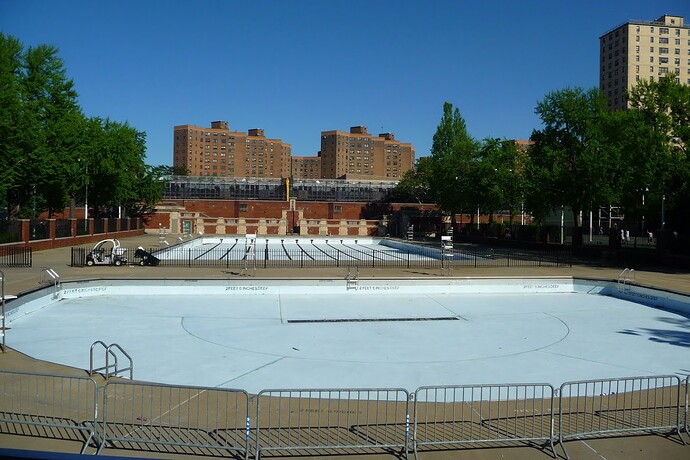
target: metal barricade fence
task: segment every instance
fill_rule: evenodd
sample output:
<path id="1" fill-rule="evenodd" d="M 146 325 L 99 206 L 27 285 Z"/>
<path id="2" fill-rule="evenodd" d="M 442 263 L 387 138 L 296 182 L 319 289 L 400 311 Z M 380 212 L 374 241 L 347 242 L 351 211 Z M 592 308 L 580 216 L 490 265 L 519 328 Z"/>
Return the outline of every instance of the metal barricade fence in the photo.
<path id="1" fill-rule="evenodd" d="M 259 460 L 262 452 L 273 451 L 290 452 L 295 455 L 306 455 L 308 451 L 318 450 L 322 455 L 324 451 L 355 450 L 359 452 L 375 450 L 393 451 L 407 459 L 410 436 L 409 403 L 409 392 L 404 389 L 284 389 L 262 390 L 257 397 L 256 450 L 256 459 Z"/>
<path id="2" fill-rule="evenodd" d="M 555 458 L 553 423 L 554 405 L 554 389 L 550 384 L 535 383 L 531 384 L 500 384 L 448 386 L 428 386 L 418 388 L 414 394 L 414 428 L 413 437 L 415 458 L 418 458 L 419 448 L 423 446 L 444 448 L 473 443 L 515 443 L 522 442 L 540 443 L 544 446 L 549 445 Z"/>
<path id="3" fill-rule="evenodd" d="M 155 451 L 176 454 L 222 456 L 226 451 L 248 460 L 249 454 L 249 396 L 244 390 L 167 385 L 150 383 L 110 382 L 103 387 L 103 407 L 101 419 L 102 431 L 102 442 L 98 451 L 99 455 L 105 448 L 146 449 L 155 446 Z"/>
<path id="4" fill-rule="evenodd" d="M 685 430 L 686 434 L 690 435 L 690 376 L 689 374 L 685 381 L 685 411 L 684 422 Z"/>
<path id="5" fill-rule="evenodd" d="M 0 371 L 0 432 L 4 433 L 72 441 L 81 443 L 80 453 L 84 453 L 96 436 L 97 399 L 98 391 L 96 382 L 92 379 L 84 377 L 56 375 L 10 371 Z"/>
<path id="6" fill-rule="evenodd" d="M 573 439 L 592 437 L 618 436 L 632 433 L 673 432 L 677 433 L 684 445 L 685 443 L 680 433 L 682 429 L 681 412 L 680 378 L 672 375 L 661 375 L 595 380 L 575 381 L 563 383 L 560 388 L 559 411 L 558 420 L 559 442 L 567 458 L 569 458 L 564 442 Z"/>

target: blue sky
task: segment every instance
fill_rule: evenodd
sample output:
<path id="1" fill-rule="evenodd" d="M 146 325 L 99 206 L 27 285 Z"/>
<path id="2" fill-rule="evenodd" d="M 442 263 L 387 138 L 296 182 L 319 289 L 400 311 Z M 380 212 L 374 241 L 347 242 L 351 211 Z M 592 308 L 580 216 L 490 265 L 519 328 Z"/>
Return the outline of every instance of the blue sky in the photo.
<path id="1" fill-rule="evenodd" d="M 25 47 L 46 44 L 57 46 L 86 115 L 126 122 L 147 134 L 147 164 L 172 164 L 173 126 L 183 124 L 209 126 L 213 120 L 227 120 L 234 131 L 263 128 L 267 136 L 291 143 L 293 155 L 316 155 L 320 147 L 320 131 L 366 125 L 371 133 L 394 132 L 399 140 L 414 144 L 418 157 L 427 155 L 446 100 L 459 108 L 471 135 L 480 139 L 488 137 L 527 139 L 541 125 L 534 113 L 535 104 L 550 91 L 577 86 L 588 88 L 598 86 L 598 37 L 629 19 L 653 20 L 664 14 L 682 15 L 690 23 L 690 3 L 686 0 L 608 0 L 380 1 L 349 0 L 235 1 L 72 1 L 0 0 L 0 30 L 19 39 Z"/>

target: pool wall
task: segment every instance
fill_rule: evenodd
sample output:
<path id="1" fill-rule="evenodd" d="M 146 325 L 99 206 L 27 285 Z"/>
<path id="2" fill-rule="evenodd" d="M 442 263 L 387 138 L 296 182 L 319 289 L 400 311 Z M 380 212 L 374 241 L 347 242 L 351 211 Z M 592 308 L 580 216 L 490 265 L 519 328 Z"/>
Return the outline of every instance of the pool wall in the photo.
<path id="1" fill-rule="evenodd" d="M 575 279 L 571 277 L 536 277 L 532 278 L 448 278 L 361 279 L 354 285 L 348 286 L 344 279 L 263 279 L 240 280 L 150 279 L 101 279 L 63 282 L 60 291 L 56 294 L 51 286 L 22 294 L 16 299 L 8 302 L 6 311 L 8 323 L 63 299 L 115 295 L 148 295 L 163 296 L 188 295 L 196 288 L 205 295 L 298 295 L 306 293 L 355 296 L 370 295 L 385 295 L 386 291 L 398 294 L 490 294 L 511 295 L 549 293 L 579 293 L 610 296 L 655 308 L 671 311 L 690 316 L 690 296 L 644 286 L 589 279 Z"/>

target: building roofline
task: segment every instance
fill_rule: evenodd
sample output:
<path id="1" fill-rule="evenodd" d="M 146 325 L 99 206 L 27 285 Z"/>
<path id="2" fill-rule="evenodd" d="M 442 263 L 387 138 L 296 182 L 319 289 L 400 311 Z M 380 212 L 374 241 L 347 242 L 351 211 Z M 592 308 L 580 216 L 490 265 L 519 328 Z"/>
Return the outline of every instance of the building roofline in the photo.
<path id="1" fill-rule="evenodd" d="M 606 32 L 599 36 L 599 40 L 600 39 L 605 36 L 618 29 L 630 24 L 633 25 L 644 25 L 663 26 L 676 27 L 684 29 L 690 29 L 690 25 L 674 25 L 672 26 L 666 23 L 658 20 L 661 18 L 658 18 L 654 20 L 648 20 L 630 19 L 606 31 Z M 683 18 L 683 16 L 671 14 L 665 14 L 660 17 L 671 16 Z"/>

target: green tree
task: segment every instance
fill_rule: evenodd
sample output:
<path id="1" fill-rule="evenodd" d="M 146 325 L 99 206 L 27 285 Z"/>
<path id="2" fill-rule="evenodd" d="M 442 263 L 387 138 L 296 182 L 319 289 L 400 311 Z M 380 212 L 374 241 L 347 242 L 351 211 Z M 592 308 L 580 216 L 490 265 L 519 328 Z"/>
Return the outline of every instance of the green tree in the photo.
<path id="1" fill-rule="evenodd" d="M 55 209 L 63 207 L 66 200 L 67 181 L 64 173 L 69 162 L 65 158 L 66 152 L 72 151 L 74 138 L 69 132 L 75 133 L 73 124 L 81 115 L 76 101 L 77 95 L 73 88 L 73 82 L 67 78 L 65 68 L 54 47 L 43 45 L 23 50 L 21 44 L 14 38 L 0 35 L 0 73 L 2 105 L 0 127 L 0 141 L 2 152 L 0 163 L 3 173 L 0 189 L 2 203 L 8 208 L 10 217 L 26 216 L 44 208 Z"/>
<path id="2" fill-rule="evenodd" d="M 632 165 L 631 184 L 642 186 L 649 190 L 650 199 L 648 203 L 659 209 L 664 205 L 667 209 L 666 219 L 672 226 L 677 228 L 690 226 L 685 208 L 690 198 L 690 161 L 688 157 L 688 145 L 690 145 L 690 87 L 677 83 L 675 75 L 670 75 L 655 81 L 641 81 L 630 91 L 629 98 L 632 113 L 629 118 L 635 121 L 634 125 L 629 122 L 625 130 L 629 144 L 629 151 L 637 158 L 629 158 Z M 666 226 L 661 221 L 661 228 Z"/>
<path id="3" fill-rule="evenodd" d="M 145 135 L 127 124 L 97 118 L 85 119 L 77 101 L 77 94 L 55 46 L 41 45 L 24 50 L 20 42 L 14 38 L 0 33 L 0 205 L 7 207 L 11 218 L 24 217 L 47 209 L 50 213 L 63 210 L 70 201 L 73 217 L 76 200 L 85 201 L 88 193 L 90 203 L 100 206 L 119 207 L 140 212 L 162 196 L 162 186 L 153 169 L 144 165 Z M 138 201 L 145 202 L 143 208 L 138 205 Z"/>
<path id="4" fill-rule="evenodd" d="M 432 181 L 432 172 L 431 168 L 432 164 L 430 157 L 422 157 L 417 160 L 415 168 L 407 171 L 403 176 L 391 193 L 391 200 L 399 202 L 410 202 L 427 203 L 434 202 L 431 194 L 430 185 Z"/>
<path id="5" fill-rule="evenodd" d="M 10 206 L 10 198 L 19 194 L 19 184 L 27 158 L 23 156 L 23 145 L 22 129 L 25 123 L 23 110 L 21 81 L 23 69 L 22 45 L 17 39 L 0 33 L 0 205 L 16 208 L 14 205 Z M 18 214 L 15 208 L 14 215 Z"/>
<path id="6" fill-rule="evenodd" d="M 57 48 L 46 45 L 40 45 L 26 51 L 24 58 L 25 72 L 22 82 L 25 115 L 28 120 L 29 131 L 25 133 L 25 148 L 24 155 L 28 156 L 28 164 L 20 186 L 22 190 L 30 190 L 44 201 L 50 209 L 64 209 L 68 196 L 65 170 L 68 166 L 70 152 L 75 147 L 75 122 L 77 127 L 81 116 L 73 81 L 67 78 L 63 61 L 57 55 Z M 20 196 L 19 201 L 20 206 L 26 197 Z"/>
<path id="7" fill-rule="evenodd" d="M 515 209 L 519 209 L 522 205 L 524 190 L 519 154 L 516 143 L 512 140 L 488 138 L 483 141 L 480 151 L 480 158 L 476 165 L 480 175 L 475 179 L 479 185 L 481 200 L 479 207 L 489 214 L 489 220 L 493 222 L 493 216 L 496 211 L 503 210 L 509 210 L 511 224 Z"/>
<path id="8" fill-rule="evenodd" d="M 455 227 L 455 214 L 464 210 L 473 209 L 478 202 L 477 191 L 473 181 L 475 175 L 475 166 L 479 148 L 479 143 L 468 134 L 465 121 L 460 114 L 459 110 L 447 101 L 443 108 L 443 116 L 433 138 L 429 168 L 430 174 L 430 180 L 429 187 L 430 195 L 441 209 L 450 215 L 453 228 Z"/>
<path id="9" fill-rule="evenodd" d="M 620 175 L 620 160 L 617 156 L 618 150 L 610 148 L 605 137 L 604 121 L 608 115 L 606 100 L 598 89 L 569 88 L 549 93 L 537 106 L 535 110 L 545 127 L 541 130 L 535 130 L 530 138 L 535 143 L 529 152 L 529 161 L 526 169 L 527 189 L 526 203 L 537 218 L 542 218 L 550 211 L 564 205 L 571 209 L 575 226 L 573 237 L 573 245 L 582 244 L 582 212 L 592 210 L 602 203 L 614 203 L 619 199 L 620 183 L 615 182 Z"/>
<path id="10" fill-rule="evenodd" d="M 88 171 L 89 199 L 96 209 L 103 208 L 117 209 L 123 206 L 128 209 L 132 209 L 136 201 L 140 199 L 139 193 L 142 179 L 147 173 L 147 167 L 144 162 L 145 154 L 145 133 L 138 131 L 126 123 L 122 123 L 96 118 L 91 120 L 93 132 L 86 154 Z"/>

